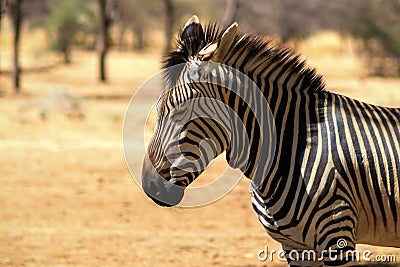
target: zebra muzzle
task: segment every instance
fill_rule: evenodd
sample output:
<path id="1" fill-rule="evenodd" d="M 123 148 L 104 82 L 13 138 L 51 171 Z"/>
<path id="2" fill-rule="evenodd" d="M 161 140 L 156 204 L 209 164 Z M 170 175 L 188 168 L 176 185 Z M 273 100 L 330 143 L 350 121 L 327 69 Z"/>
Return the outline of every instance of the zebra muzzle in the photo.
<path id="1" fill-rule="evenodd" d="M 145 193 L 158 205 L 167 207 L 176 206 L 182 200 L 184 193 L 184 187 L 174 184 L 168 181 L 161 176 L 156 170 L 153 166 L 148 158 L 146 157 L 143 164 L 142 173 L 142 187 Z"/>

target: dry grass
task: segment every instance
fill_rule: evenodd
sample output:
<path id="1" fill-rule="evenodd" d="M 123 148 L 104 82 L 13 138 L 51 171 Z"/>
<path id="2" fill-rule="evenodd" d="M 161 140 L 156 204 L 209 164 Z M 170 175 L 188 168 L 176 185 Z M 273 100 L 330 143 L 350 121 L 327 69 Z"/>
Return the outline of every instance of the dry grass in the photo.
<path id="1" fill-rule="evenodd" d="M 73 54 L 74 63 L 69 66 L 61 65 L 45 73 L 28 73 L 23 76 L 23 97 L 11 96 L 11 82 L 9 76 L 1 76 L 1 89 L 8 95 L 0 100 L 0 184 L 0 266 L 264 266 L 270 262 L 260 263 L 255 254 L 266 245 L 273 249 L 279 249 L 279 245 L 266 234 L 251 208 L 248 182 L 244 180 L 228 196 L 216 203 L 199 209 L 165 209 L 157 207 L 135 185 L 126 168 L 123 157 L 121 135 L 122 121 L 129 97 L 144 80 L 159 70 L 159 53 L 140 54 L 112 52 L 108 57 L 110 81 L 106 84 L 99 84 L 96 80 L 96 58 L 93 53 L 77 51 Z M 343 88 L 333 90 L 381 105 L 400 106 L 399 79 L 364 78 L 360 64 L 353 54 L 339 49 L 325 48 L 329 53 L 322 56 L 310 45 L 301 48 L 310 62 L 325 74 L 329 88 Z M 49 109 L 46 120 L 41 119 L 37 96 L 50 96 L 63 91 L 79 98 L 86 116 L 84 120 L 71 120 L 64 116 L 64 110 Z M 24 65 L 54 62 L 54 55 L 43 54 L 39 59 L 35 59 L 33 51 L 43 49 L 42 45 L 32 41 L 34 47 L 24 46 Z M 9 49 L 8 39 L 3 35 L 0 42 L 2 68 L 7 68 Z M 209 171 L 210 177 L 219 172 L 223 164 L 219 163 Z M 394 253 L 400 258 L 400 250 L 379 250 Z M 37 40 L 34 34 L 24 37 Z M 313 40 L 313 46 L 318 47 L 318 41 Z M 31 107 L 21 113 L 21 107 Z M 138 116 L 146 116 L 138 109 Z"/>
<path id="2" fill-rule="evenodd" d="M 313 66 L 317 68 L 318 72 L 324 75 L 328 90 L 349 96 L 370 103 L 385 106 L 400 107 L 400 79 L 390 78 L 366 77 L 363 64 L 354 52 L 354 45 L 350 40 L 344 39 L 335 33 L 327 32 L 314 37 L 301 44 L 299 48 L 304 58 Z"/>

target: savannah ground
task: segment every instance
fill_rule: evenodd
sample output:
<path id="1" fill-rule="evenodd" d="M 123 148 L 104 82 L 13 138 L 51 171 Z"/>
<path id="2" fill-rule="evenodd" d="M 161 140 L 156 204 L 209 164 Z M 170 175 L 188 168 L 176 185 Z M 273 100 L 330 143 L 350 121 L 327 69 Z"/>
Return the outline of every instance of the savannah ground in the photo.
<path id="1" fill-rule="evenodd" d="M 273 262 L 259 262 L 256 253 L 267 245 L 270 250 L 280 250 L 280 245 L 268 236 L 252 210 L 247 180 L 243 179 L 231 193 L 216 203 L 199 208 L 187 209 L 176 208 L 168 209 L 159 207 L 146 197 L 132 179 L 125 165 L 122 144 L 122 126 L 125 110 L 131 97 L 140 84 L 159 70 L 160 53 L 156 52 L 132 53 L 112 51 L 108 57 L 108 84 L 99 84 L 96 80 L 97 58 L 94 52 L 74 51 L 72 65 L 58 65 L 45 72 L 27 72 L 22 77 L 22 94 L 18 96 L 12 95 L 11 78 L 7 75 L 0 75 L 0 89 L 3 95 L 0 102 L 0 266 L 224 266 L 259 266 L 286 265 L 277 259 Z M 328 89 L 372 103 L 389 106 L 400 106 L 400 79 L 366 78 L 360 62 L 354 55 L 348 45 L 344 45 L 334 34 L 325 34 L 317 38 L 313 38 L 298 47 L 311 65 L 316 67 L 325 77 Z M 22 63 L 24 67 L 51 64 L 55 57 L 42 52 L 39 34 L 25 34 Z M 67 109 L 57 108 L 65 92 L 77 99 L 84 118 L 68 118 L 65 114 Z M 2 70 L 9 69 L 10 53 L 9 39 L 3 35 L 0 44 Z M 400 249 L 395 249 L 359 246 L 360 249 L 370 249 L 376 254 L 393 254 L 400 262 Z M 224 168 L 224 164 L 218 161 L 206 174 L 211 177 Z M 147 115 L 138 109 L 138 119 L 144 121 Z M 44 112 L 42 103 L 50 103 Z"/>

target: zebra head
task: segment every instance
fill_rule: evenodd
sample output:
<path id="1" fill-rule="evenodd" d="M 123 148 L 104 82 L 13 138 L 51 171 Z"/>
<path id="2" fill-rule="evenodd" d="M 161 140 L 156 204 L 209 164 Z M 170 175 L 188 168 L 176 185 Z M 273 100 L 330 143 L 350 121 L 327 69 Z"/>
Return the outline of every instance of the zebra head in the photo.
<path id="1" fill-rule="evenodd" d="M 193 16 L 186 24 L 181 33 L 177 49 L 168 55 L 165 62 L 165 73 L 167 88 L 158 100 L 155 130 L 148 147 L 142 170 L 142 186 L 147 195 L 160 206 L 175 206 L 182 200 L 185 188 L 198 177 L 214 158 L 225 151 L 229 151 L 231 146 L 230 131 L 232 124 L 232 113 L 224 103 L 224 93 L 217 81 L 221 78 L 218 74 L 225 71 L 222 67 L 216 66 L 226 55 L 237 35 L 237 23 L 233 24 L 224 31 L 217 30 L 215 25 L 207 27 L 204 31 L 197 17 Z M 229 157 L 227 152 L 228 162 L 232 163 Z"/>

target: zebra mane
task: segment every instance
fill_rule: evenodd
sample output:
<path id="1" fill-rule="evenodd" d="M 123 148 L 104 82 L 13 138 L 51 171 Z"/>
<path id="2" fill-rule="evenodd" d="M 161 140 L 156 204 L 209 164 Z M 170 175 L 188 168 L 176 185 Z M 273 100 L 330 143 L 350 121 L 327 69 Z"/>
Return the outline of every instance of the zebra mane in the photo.
<path id="1" fill-rule="evenodd" d="M 286 70 L 284 75 L 294 75 L 303 81 L 302 84 L 305 87 L 310 88 L 311 92 L 318 92 L 325 91 L 325 83 L 322 76 L 318 74 L 315 68 L 308 67 L 305 60 L 301 59 L 300 55 L 294 53 L 292 49 L 272 45 L 270 41 L 265 40 L 262 36 L 254 34 L 238 33 L 229 52 L 228 53 L 233 55 L 237 51 L 245 47 L 242 53 L 247 53 L 243 62 L 251 62 L 251 64 L 262 64 L 267 60 L 272 64 L 280 65 Z M 178 81 L 179 76 L 183 68 L 183 63 L 189 62 L 191 58 L 197 55 L 201 49 L 210 43 L 221 38 L 226 28 L 220 28 L 214 21 L 206 25 L 204 32 L 196 34 L 194 38 L 184 38 L 182 29 L 177 40 L 176 39 L 178 49 L 165 54 L 162 63 L 162 67 L 164 71 L 164 76 L 165 80 L 169 86 L 174 86 Z M 244 67 L 238 69 L 243 72 Z M 174 68 L 170 67 L 177 66 Z"/>

